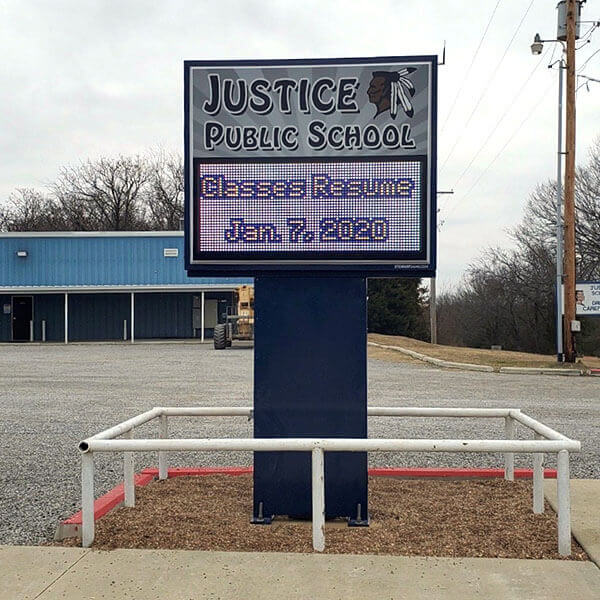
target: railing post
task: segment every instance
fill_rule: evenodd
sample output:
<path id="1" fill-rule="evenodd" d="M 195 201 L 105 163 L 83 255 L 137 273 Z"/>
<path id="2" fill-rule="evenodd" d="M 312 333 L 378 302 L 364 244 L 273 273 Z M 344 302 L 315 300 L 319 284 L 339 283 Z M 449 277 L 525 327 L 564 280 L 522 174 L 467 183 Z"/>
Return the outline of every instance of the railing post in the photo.
<path id="1" fill-rule="evenodd" d="M 570 485 L 569 462 L 569 454 L 567 450 L 560 450 L 557 456 L 557 487 L 558 509 L 558 551 L 561 556 L 567 556 L 571 554 L 571 534 L 570 511 Z"/>
<path id="2" fill-rule="evenodd" d="M 82 503 L 82 547 L 90 547 L 93 542 L 95 533 L 94 512 L 94 461 L 92 452 L 83 453 L 81 466 L 82 468 L 81 477 Z"/>
<path id="3" fill-rule="evenodd" d="M 168 473 L 167 452 L 163 451 L 158 451 L 158 458 L 159 480 L 163 480 L 168 478 Z M 168 438 L 168 426 L 167 415 L 162 414 L 159 418 L 159 438 L 164 439 Z"/>
<path id="4" fill-rule="evenodd" d="M 544 476 L 543 464 L 544 460 L 544 453 L 534 453 L 533 458 L 533 510 L 534 514 L 540 514 L 544 513 L 544 492 L 543 488 Z M 545 439 L 541 435 L 536 433 L 533 438 L 536 440 L 540 440 Z"/>
<path id="5" fill-rule="evenodd" d="M 325 521 L 325 499 L 324 476 L 324 451 L 319 447 L 312 449 L 312 527 L 313 549 L 320 552 L 324 551 L 325 545 L 324 529 Z"/>
<path id="6" fill-rule="evenodd" d="M 514 452 L 504 452 L 505 470 L 505 480 L 510 481 L 514 481 Z M 515 439 L 516 425 L 515 421 L 510 415 L 505 418 L 505 439 L 510 440 Z"/>
<path id="7" fill-rule="evenodd" d="M 127 507 L 134 507 L 135 505 L 134 465 L 134 452 L 124 452 L 124 505 Z M 127 439 L 133 439 L 133 427 L 123 435 Z"/>

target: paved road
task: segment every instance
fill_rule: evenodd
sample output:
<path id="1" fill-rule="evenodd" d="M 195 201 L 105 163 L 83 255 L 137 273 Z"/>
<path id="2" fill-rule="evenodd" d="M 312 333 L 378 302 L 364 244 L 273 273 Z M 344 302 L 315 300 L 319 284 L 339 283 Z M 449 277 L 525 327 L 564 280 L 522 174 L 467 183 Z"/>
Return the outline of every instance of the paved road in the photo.
<path id="1" fill-rule="evenodd" d="M 187 344 L 84 344 L 80 345 L 0 345 L 0 544 L 28 544 L 50 539 L 58 522 L 79 508 L 79 457 L 76 449 L 77 441 L 155 405 L 252 405 L 252 350 L 239 348 L 217 353 L 209 345 Z M 516 407 L 583 443 L 583 453 L 572 458 L 572 476 L 600 478 L 600 381 L 596 378 L 565 378 L 444 371 L 416 363 L 369 360 L 369 404 L 374 405 L 405 406 Z M 399 421 L 373 419 L 370 425 L 370 437 L 502 437 L 502 421 L 412 419 Z M 500 455 L 383 454 L 371 456 L 371 464 L 383 465 L 462 466 L 502 466 Z M 243 419 L 221 418 L 209 421 L 180 419 L 170 427 L 173 437 L 251 436 L 252 425 Z M 251 457 L 246 454 L 172 455 L 171 465 L 249 464 Z M 114 486 L 122 477 L 121 459 L 106 455 L 97 458 L 97 494 Z M 137 468 L 157 464 L 154 455 L 137 456 Z M 156 435 L 156 425 L 147 425 L 137 435 Z M 517 466 L 529 464 L 517 457 Z"/>

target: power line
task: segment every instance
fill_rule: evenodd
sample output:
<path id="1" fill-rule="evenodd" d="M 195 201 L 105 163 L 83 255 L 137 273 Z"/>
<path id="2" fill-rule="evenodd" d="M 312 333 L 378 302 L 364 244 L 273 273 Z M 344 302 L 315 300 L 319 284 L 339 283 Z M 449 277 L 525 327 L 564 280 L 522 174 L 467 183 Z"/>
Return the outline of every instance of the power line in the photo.
<path id="1" fill-rule="evenodd" d="M 577 47 L 576 45 L 576 51 L 582 48 L 589 42 L 592 35 L 596 28 L 600 27 L 600 22 L 594 22 L 590 27 L 578 41 L 580 45 Z"/>
<path id="2" fill-rule="evenodd" d="M 487 92 L 491 83 L 498 73 L 500 67 L 503 62 L 519 31 L 535 0 L 531 0 L 503 53 L 496 67 L 492 70 L 492 74 L 486 83 L 482 92 L 479 97 L 460 134 L 456 139 L 449 153 L 446 157 L 440 169 L 440 173 L 443 170 L 458 144 L 462 139 L 466 131 L 468 126 L 477 110 L 483 98 Z"/>
<path id="3" fill-rule="evenodd" d="M 482 36 L 472 58 L 471 62 L 461 83 L 458 89 L 440 132 L 442 134 L 449 121 L 457 102 L 459 96 L 472 68 L 481 47 L 484 41 L 493 19 L 501 0 L 497 0 L 496 4 L 489 19 Z"/>
<path id="4" fill-rule="evenodd" d="M 589 93 L 589 87 L 589 82 L 600 83 L 600 79 L 594 78 L 584 75 L 577 74 L 577 79 L 584 79 L 585 81 L 577 86 L 576 88 L 576 92 L 578 92 L 580 88 L 584 87 L 584 85 Z"/>
<path id="5" fill-rule="evenodd" d="M 486 138 L 465 168 L 459 176 L 452 189 L 457 188 L 458 184 L 463 178 L 470 168 L 504 120 L 507 115 L 515 106 L 516 102 L 532 78 L 534 74 L 544 60 L 548 51 L 548 47 L 546 50 L 529 74 L 514 97 L 512 97 L 511 102 L 508 106 Z"/>
<path id="6" fill-rule="evenodd" d="M 548 92 L 553 84 L 552 81 L 549 86 L 548 85 L 539 99 L 533 106 L 508 139 L 491 161 L 488 164 L 471 186 L 458 202 L 452 206 L 446 217 L 449 217 L 461 203 L 468 199 L 471 193 L 481 180 L 512 141 L 515 137 L 522 129 L 523 125 L 529 120 L 538 106 L 546 97 L 547 92 Z"/>
<path id="7" fill-rule="evenodd" d="M 586 61 L 576 70 L 579 72 L 583 70 L 585 66 L 589 63 L 592 58 L 600 52 L 600 48 L 599 48 L 586 59 Z"/>

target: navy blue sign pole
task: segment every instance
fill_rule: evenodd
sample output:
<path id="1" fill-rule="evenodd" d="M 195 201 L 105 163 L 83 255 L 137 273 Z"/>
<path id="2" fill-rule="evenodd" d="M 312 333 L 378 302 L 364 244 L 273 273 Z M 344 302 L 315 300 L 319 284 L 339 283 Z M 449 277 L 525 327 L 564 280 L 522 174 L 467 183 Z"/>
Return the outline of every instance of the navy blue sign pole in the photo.
<path id="1" fill-rule="evenodd" d="M 321 438 L 367 438 L 366 283 L 365 278 L 306 278 L 258 277 L 255 282 L 254 436 L 260 438 L 312 437 Z M 298 518 L 311 518 L 311 455 L 305 452 L 254 453 L 254 522 L 270 522 L 272 515 L 288 515 Z M 325 453 L 325 496 L 326 518 L 347 517 L 357 524 L 365 524 L 367 517 L 367 453 Z"/>

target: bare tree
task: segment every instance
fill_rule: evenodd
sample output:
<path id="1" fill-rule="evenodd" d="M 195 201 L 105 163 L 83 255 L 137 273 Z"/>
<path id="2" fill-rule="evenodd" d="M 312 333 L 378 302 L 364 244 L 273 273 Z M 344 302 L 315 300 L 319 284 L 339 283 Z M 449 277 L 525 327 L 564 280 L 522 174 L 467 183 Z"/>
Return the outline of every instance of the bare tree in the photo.
<path id="1" fill-rule="evenodd" d="M 180 226 L 180 220 L 183 216 L 184 183 L 183 164 L 181 157 L 177 154 L 158 151 L 151 156 L 149 168 L 148 191 L 146 198 L 146 202 L 149 213 L 149 224 L 152 229 L 163 230 L 178 230 Z"/>
<path id="2" fill-rule="evenodd" d="M 144 195 L 149 176 L 149 171 L 146 160 L 140 156 L 128 157 L 121 156 L 117 158 L 103 158 L 93 161 L 88 160 L 75 167 L 66 167 L 61 169 L 57 181 L 51 185 L 51 191 L 64 212 L 70 229 L 120 231 L 146 229 Z"/>
<path id="3" fill-rule="evenodd" d="M 19 188 L 9 196 L 8 204 L 0 218 L 2 228 L 11 231 L 50 231 L 63 228 L 65 224 L 61 216 L 60 211 L 53 199 L 36 190 L 28 188 Z"/>
<path id="4" fill-rule="evenodd" d="M 549 353 L 554 351 L 556 298 L 556 182 L 547 182 L 537 186 L 527 202 L 522 222 L 510 232 L 515 244 L 511 249 L 490 248 L 468 269 L 465 277 L 458 289 L 441 296 L 438 302 L 438 312 L 440 316 L 439 339 L 443 343 L 485 347 L 496 343 L 510 349 Z M 588 163 L 578 169 L 576 181 L 576 203 L 577 213 L 576 236 L 577 277 L 584 279 L 600 278 L 600 140 L 592 148 Z M 589 322 L 586 326 L 588 333 L 580 338 L 588 351 L 599 351 L 598 326 Z"/>

